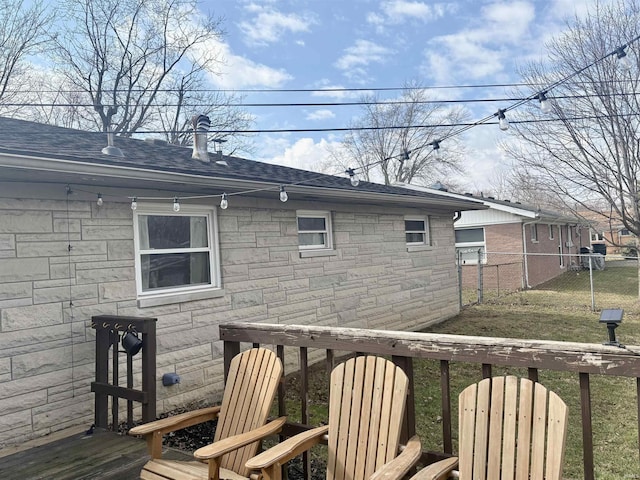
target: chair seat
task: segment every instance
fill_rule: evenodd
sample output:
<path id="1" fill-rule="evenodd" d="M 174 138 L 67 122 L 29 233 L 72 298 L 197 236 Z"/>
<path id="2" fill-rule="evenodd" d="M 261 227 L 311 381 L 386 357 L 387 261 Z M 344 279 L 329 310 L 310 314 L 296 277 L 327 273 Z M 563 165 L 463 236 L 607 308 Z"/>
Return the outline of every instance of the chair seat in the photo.
<path id="1" fill-rule="evenodd" d="M 175 480 L 208 480 L 208 464 L 203 462 L 193 461 L 187 462 L 158 459 L 154 459 L 146 463 L 139 477 L 143 480 L 164 480 L 168 479 Z M 241 476 L 230 470 L 220 468 L 220 480 L 247 480 L 247 477 Z"/>

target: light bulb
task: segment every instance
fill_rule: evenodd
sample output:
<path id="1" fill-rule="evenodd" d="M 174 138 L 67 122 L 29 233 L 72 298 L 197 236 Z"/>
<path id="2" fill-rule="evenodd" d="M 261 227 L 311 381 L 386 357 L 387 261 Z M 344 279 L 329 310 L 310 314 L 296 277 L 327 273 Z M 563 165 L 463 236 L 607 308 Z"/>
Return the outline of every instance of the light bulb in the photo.
<path id="1" fill-rule="evenodd" d="M 174 197 L 173 208 L 174 212 L 179 212 L 180 210 L 180 205 L 178 199 L 178 197 Z"/>
<path id="2" fill-rule="evenodd" d="M 356 187 L 359 185 L 360 181 L 356 174 L 355 173 L 354 169 L 350 168 L 349 168 L 344 172 L 349 175 L 351 184 L 352 186 Z"/>
<path id="3" fill-rule="evenodd" d="M 98 206 L 102 206 L 103 204 L 103 199 L 101 194 L 99 193 L 98 192 L 97 199 L 97 204 Z"/>
<path id="4" fill-rule="evenodd" d="M 131 203 L 131 209 L 135 211 L 137 208 L 137 197 L 133 197 Z"/>
<path id="5" fill-rule="evenodd" d="M 220 204 L 220 208 L 223 209 L 227 209 L 228 207 L 228 197 L 226 193 L 224 193 L 223 192 L 222 197 Z"/>
<path id="6" fill-rule="evenodd" d="M 432 141 L 433 149 L 436 159 L 440 159 L 441 157 L 440 145 L 439 141 Z"/>
<path id="7" fill-rule="evenodd" d="M 497 114 L 499 121 L 499 127 L 502 131 L 506 131 L 509 127 L 509 123 L 504 113 L 505 111 L 501 109 L 499 109 Z"/>
<path id="8" fill-rule="evenodd" d="M 288 199 L 288 195 L 283 184 L 280 186 L 280 190 L 279 197 L 281 202 L 286 202 Z"/>
<path id="9" fill-rule="evenodd" d="M 622 46 L 617 49 L 615 53 L 616 53 L 620 67 L 624 70 L 628 70 L 631 69 L 632 64 L 630 59 L 625 50 L 626 46 Z"/>
<path id="10" fill-rule="evenodd" d="M 550 113 L 551 111 L 551 105 L 549 101 L 546 96 L 545 92 L 542 92 L 538 94 L 538 99 L 540 104 L 540 108 L 543 113 Z"/>

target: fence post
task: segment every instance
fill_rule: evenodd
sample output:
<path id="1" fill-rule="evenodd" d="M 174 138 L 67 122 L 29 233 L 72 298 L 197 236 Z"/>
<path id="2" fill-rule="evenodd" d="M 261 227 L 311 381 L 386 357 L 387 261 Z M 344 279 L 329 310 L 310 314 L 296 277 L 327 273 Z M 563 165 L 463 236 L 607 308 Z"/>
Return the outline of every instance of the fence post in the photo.
<path id="1" fill-rule="evenodd" d="M 483 274 L 482 253 L 482 249 L 478 249 L 478 259 L 477 263 L 478 267 L 478 293 L 477 291 L 478 304 L 483 304 Z"/>

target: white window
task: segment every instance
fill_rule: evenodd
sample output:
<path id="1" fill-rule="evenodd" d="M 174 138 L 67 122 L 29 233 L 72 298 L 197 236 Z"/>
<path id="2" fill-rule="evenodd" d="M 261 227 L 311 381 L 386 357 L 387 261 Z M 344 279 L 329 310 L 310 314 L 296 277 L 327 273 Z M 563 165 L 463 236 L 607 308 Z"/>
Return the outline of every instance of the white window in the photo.
<path id="1" fill-rule="evenodd" d="M 299 247 L 300 250 L 323 250 L 333 249 L 332 236 L 331 213 L 326 211 L 301 210 L 297 212 L 297 223 Z"/>
<path id="2" fill-rule="evenodd" d="M 484 228 L 469 228 L 467 229 L 455 229 L 455 237 L 456 257 L 460 264 L 478 264 L 478 258 L 482 264 L 487 263 Z"/>
<path id="3" fill-rule="evenodd" d="M 422 217 L 405 217 L 405 230 L 406 244 L 410 246 L 419 245 L 430 245 L 429 230 L 429 225 L 428 218 Z"/>
<path id="4" fill-rule="evenodd" d="M 183 205 L 180 212 L 173 212 L 165 205 L 139 206 L 134 213 L 134 230 L 136 254 L 135 263 L 138 298 L 143 298 L 208 291 L 220 288 L 220 279 L 217 240 L 217 229 L 215 211 L 209 207 Z"/>

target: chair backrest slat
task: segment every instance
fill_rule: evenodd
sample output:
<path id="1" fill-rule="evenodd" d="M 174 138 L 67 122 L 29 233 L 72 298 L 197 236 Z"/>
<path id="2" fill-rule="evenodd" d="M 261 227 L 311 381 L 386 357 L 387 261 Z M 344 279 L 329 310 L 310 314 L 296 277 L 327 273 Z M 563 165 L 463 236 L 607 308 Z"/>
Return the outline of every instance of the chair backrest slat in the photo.
<path id="1" fill-rule="evenodd" d="M 408 388 L 408 379 L 402 370 L 391 362 L 380 357 L 362 356 L 347 360 L 332 371 L 329 407 L 329 416 L 327 480 L 356 480 L 369 477 L 382 465 L 397 455 Z"/>
<path id="2" fill-rule="evenodd" d="M 542 385 L 522 377 L 519 382 L 515 376 L 489 378 L 469 386 L 459 395 L 459 471 L 461 480 L 561 480 L 568 411 L 563 401 L 554 393 L 549 391 Z"/>
<path id="3" fill-rule="evenodd" d="M 265 424 L 283 371 L 282 364 L 274 352 L 264 348 L 253 348 L 234 357 L 231 362 L 224 393 L 214 439 L 216 441 L 235 435 L 249 431 Z M 250 472 L 245 466 L 246 461 L 255 455 L 259 446 L 259 441 L 225 455 L 220 466 L 244 476 L 248 476 Z"/>

